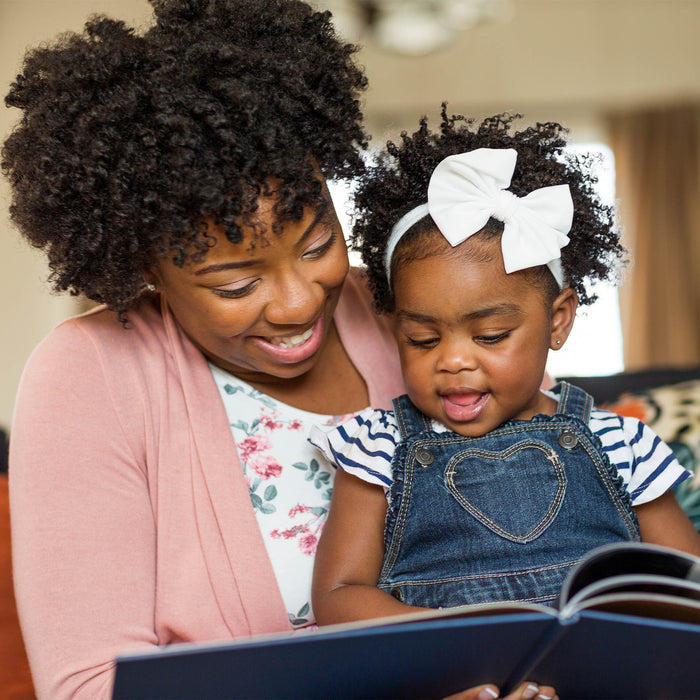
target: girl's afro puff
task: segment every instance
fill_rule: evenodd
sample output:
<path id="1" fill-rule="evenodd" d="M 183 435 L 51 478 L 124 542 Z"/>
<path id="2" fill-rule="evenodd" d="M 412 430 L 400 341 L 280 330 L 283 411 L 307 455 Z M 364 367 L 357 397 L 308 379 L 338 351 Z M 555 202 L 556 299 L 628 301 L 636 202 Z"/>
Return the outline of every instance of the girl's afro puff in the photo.
<path id="1" fill-rule="evenodd" d="M 400 144 L 391 142 L 361 177 L 354 195 L 356 214 L 352 241 L 353 247 L 360 251 L 367 271 L 377 311 L 392 312 L 394 302 L 384 266 L 384 254 L 392 226 L 407 212 L 426 201 L 429 180 L 437 164 L 447 156 L 481 148 L 515 148 L 519 154 L 509 190 L 521 197 L 538 188 L 560 184 L 569 184 L 574 205 L 574 215 L 569 244 L 562 250 L 562 265 L 567 284 L 575 290 L 582 305 L 594 302 L 597 297 L 586 289 L 586 282 L 612 279 L 623 254 L 613 208 L 603 204 L 597 193 L 594 156 L 573 154 L 564 150 L 566 130 L 560 124 L 548 122 L 511 133 L 512 123 L 522 115 L 501 114 L 485 119 L 479 125 L 459 114 L 448 117 L 443 103 L 440 131 L 434 134 L 429 130 L 426 117 L 421 118 L 419 129 L 412 136 L 402 131 Z"/>
<path id="2" fill-rule="evenodd" d="M 253 210 L 263 182 L 273 177 L 279 184 L 280 200 L 277 212 L 281 219 L 300 217 L 304 205 L 319 205 L 322 195 L 316 167 L 328 178 L 356 176 L 364 167 L 357 151 L 367 145 L 358 98 L 367 81 L 352 59 L 356 48 L 338 41 L 327 12 L 315 12 L 301 0 L 152 0 L 156 23 L 143 34 L 103 15 L 89 19 L 82 34 L 64 34 L 52 45 L 28 51 L 21 71 L 5 100 L 7 105 L 22 110 L 21 119 L 2 149 L 2 167 L 12 186 L 11 216 L 27 240 L 48 253 L 54 289 L 83 294 L 123 314 L 135 301 L 143 285 L 142 273 L 165 254 L 181 265 L 192 255 L 202 257 L 211 241 L 202 236 L 204 218 L 214 216 L 233 243 L 242 240 L 236 218 Z"/>

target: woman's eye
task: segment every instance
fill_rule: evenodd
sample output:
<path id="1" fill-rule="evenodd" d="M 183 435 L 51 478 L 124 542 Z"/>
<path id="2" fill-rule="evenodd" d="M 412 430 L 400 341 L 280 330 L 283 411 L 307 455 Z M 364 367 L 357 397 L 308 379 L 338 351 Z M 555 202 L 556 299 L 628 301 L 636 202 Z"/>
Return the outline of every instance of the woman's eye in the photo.
<path id="1" fill-rule="evenodd" d="M 257 279 L 241 287 L 233 289 L 224 289 L 214 288 L 212 291 L 219 296 L 225 298 L 238 298 L 243 297 L 252 292 L 259 282 Z"/>
<path id="2" fill-rule="evenodd" d="M 502 333 L 494 335 L 487 335 L 477 336 L 474 340 L 483 344 L 495 344 L 505 339 L 510 335 L 510 330 Z"/>
<path id="3" fill-rule="evenodd" d="M 335 241 L 338 233 L 334 231 L 325 242 L 318 246 L 307 251 L 302 256 L 307 259 L 311 258 L 312 259 L 321 257 L 331 248 Z"/>

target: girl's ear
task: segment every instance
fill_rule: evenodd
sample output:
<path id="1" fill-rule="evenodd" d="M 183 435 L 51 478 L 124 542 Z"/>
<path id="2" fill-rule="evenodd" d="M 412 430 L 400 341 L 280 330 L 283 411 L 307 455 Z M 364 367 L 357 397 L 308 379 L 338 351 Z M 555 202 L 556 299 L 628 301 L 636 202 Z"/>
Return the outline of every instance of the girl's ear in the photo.
<path id="1" fill-rule="evenodd" d="M 557 296 L 552 305 L 552 314 L 550 340 L 550 348 L 554 350 L 559 350 L 565 343 L 572 329 L 578 304 L 578 298 L 576 292 L 571 288 L 566 288 Z"/>

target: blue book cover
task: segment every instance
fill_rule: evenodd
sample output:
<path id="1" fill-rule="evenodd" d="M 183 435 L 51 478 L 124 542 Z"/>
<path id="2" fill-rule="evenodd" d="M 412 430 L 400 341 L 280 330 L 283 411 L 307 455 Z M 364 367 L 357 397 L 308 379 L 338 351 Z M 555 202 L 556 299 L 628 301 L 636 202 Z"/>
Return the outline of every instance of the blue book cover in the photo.
<path id="1" fill-rule="evenodd" d="M 118 658 L 114 690 L 114 700 L 204 698 L 208 700 L 243 698 L 327 699 L 332 698 L 388 698 L 417 699 L 440 698 L 482 683 L 496 683 L 505 691 L 526 679 L 555 687 L 561 699 L 580 698 L 587 700 L 700 698 L 700 559 L 657 546 L 627 542 L 598 548 L 582 561 L 570 575 L 562 590 L 559 609 L 516 603 L 498 603 L 462 607 L 232 641 L 173 645 Z"/>

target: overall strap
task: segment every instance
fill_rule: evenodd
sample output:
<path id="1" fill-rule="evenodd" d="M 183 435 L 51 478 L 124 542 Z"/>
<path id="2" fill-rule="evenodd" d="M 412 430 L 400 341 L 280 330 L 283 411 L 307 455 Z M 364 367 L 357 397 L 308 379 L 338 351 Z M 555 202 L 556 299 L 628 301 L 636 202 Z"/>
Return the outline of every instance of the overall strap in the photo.
<path id="1" fill-rule="evenodd" d="M 422 432 L 431 428 L 430 420 L 412 404 L 408 396 L 404 394 L 392 400 L 392 404 L 396 420 L 402 439 Z"/>
<path id="2" fill-rule="evenodd" d="M 556 413 L 570 415 L 580 419 L 583 423 L 588 424 L 593 406 L 593 398 L 583 390 L 566 382 L 562 381 L 553 388 L 555 392 L 559 391 L 559 401 Z"/>

